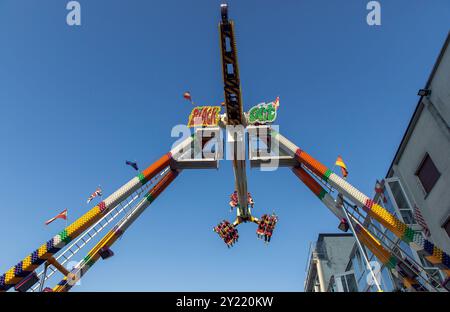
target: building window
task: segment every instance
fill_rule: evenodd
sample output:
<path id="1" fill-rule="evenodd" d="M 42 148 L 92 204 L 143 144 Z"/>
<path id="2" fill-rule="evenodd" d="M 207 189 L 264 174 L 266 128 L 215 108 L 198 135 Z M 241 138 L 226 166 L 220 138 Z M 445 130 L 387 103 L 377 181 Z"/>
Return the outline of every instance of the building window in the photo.
<path id="1" fill-rule="evenodd" d="M 450 217 L 449 217 L 446 222 L 442 225 L 442 227 L 446 232 L 449 237 L 450 235 Z"/>
<path id="2" fill-rule="evenodd" d="M 398 209 L 398 211 L 402 218 L 404 223 L 409 224 L 416 224 L 411 207 L 404 191 L 398 179 L 389 179 L 387 184 L 392 194 L 393 200 Z"/>
<path id="3" fill-rule="evenodd" d="M 357 292 L 358 290 L 355 277 L 354 274 L 350 273 L 350 274 L 345 275 L 345 279 L 347 286 L 348 292 Z"/>
<path id="4" fill-rule="evenodd" d="M 430 193 L 440 176 L 440 172 L 439 172 L 431 158 L 428 153 L 427 153 L 421 163 L 415 174 L 416 174 L 422 185 L 424 189 L 427 194 Z"/>
<path id="5" fill-rule="evenodd" d="M 354 272 L 350 271 L 351 272 L 346 272 L 342 274 L 335 275 L 332 279 L 333 286 L 332 288 L 334 292 L 358 292 L 358 290 L 357 283 L 355 277 Z"/>
<path id="6" fill-rule="evenodd" d="M 444 279 L 439 269 L 440 268 L 437 268 L 423 256 L 419 255 L 419 258 L 422 265 L 425 271 L 426 276 L 432 287 L 440 289 L 441 288 L 441 284 L 444 280 Z"/>

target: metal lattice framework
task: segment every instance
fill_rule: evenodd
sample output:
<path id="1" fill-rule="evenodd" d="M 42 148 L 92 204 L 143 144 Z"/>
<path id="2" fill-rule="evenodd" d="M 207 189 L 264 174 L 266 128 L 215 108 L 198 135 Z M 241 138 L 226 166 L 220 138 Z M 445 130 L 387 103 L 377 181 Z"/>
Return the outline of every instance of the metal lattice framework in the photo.
<path id="1" fill-rule="evenodd" d="M 251 167 L 261 167 L 274 160 L 279 167 L 288 167 L 339 220 L 345 220 L 351 224 L 355 235 L 378 259 L 381 263 L 395 274 L 410 291 L 437 290 L 430 282 L 430 278 L 419 264 L 405 257 L 386 242 L 384 235 L 371 220 L 375 220 L 393 234 L 446 273 L 450 274 L 450 256 L 424 237 L 420 232 L 414 231 L 388 211 L 268 125 L 249 125 L 243 109 L 234 27 L 234 23 L 228 19 L 227 5 L 222 5 L 222 19 L 219 26 L 226 113 L 221 120 L 221 126 L 239 126 L 248 132 L 248 148 Z M 117 240 L 160 194 L 169 186 L 183 169 L 206 169 L 217 168 L 221 152 L 219 147 L 212 159 L 203 157 L 203 149 L 208 141 L 221 146 L 220 135 L 210 135 L 221 130 L 217 127 L 200 127 L 196 132 L 129 181 L 55 236 L 35 250 L 0 277 L 0 291 L 5 291 L 23 284 L 28 279 L 30 284 L 25 290 L 42 291 L 45 281 L 58 272 L 64 276 L 52 290 L 58 292 L 69 291 L 76 283 L 101 258 L 106 259 L 114 254 L 110 249 Z M 260 226 L 266 220 L 256 218 L 252 214 L 247 193 L 246 160 L 238 157 L 238 140 L 233 143 L 233 166 L 237 196 L 237 219 L 229 226 L 233 228 L 244 222 L 254 222 Z M 63 266 L 81 250 L 96 240 L 98 235 L 106 228 L 110 228 L 79 263 L 69 271 Z M 329 190 L 336 190 L 339 194 L 335 199 Z M 42 270 L 37 275 L 35 271 L 41 266 Z M 202 157 L 196 158 L 192 156 L 199 153 Z M 119 221 L 112 227 L 113 222 L 120 217 Z M 263 143 L 264 148 L 254 145 Z M 28 278 L 35 273 L 35 279 Z"/>

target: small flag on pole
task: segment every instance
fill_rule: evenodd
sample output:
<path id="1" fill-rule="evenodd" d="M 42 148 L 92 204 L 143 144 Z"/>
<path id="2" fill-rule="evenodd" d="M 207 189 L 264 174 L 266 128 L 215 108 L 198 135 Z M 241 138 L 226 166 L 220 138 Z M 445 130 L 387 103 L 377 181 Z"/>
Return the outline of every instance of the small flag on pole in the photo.
<path id="1" fill-rule="evenodd" d="M 274 108 L 275 108 L 277 111 L 280 104 L 279 101 L 279 97 L 277 97 L 273 103 Z"/>
<path id="2" fill-rule="evenodd" d="M 341 169 L 342 174 L 345 179 L 348 175 L 347 167 L 346 166 L 341 156 L 338 156 L 337 161 L 336 159 L 335 165 L 339 166 Z"/>
<path id="3" fill-rule="evenodd" d="M 382 194 L 383 192 L 383 188 L 379 180 L 376 180 L 375 188 L 375 192 L 378 194 Z"/>
<path id="4" fill-rule="evenodd" d="M 127 159 L 126 164 L 127 165 L 129 165 L 130 166 L 137 171 L 139 170 L 138 165 L 136 161 L 132 162 L 134 161 L 128 161 Z"/>
<path id="5" fill-rule="evenodd" d="M 66 209 L 60 213 L 56 216 L 50 219 L 45 222 L 45 225 L 47 225 L 56 220 L 57 219 L 62 219 L 67 220 L 67 209 Z"/>
<path id="6" fill-rule="evenodd" d="M 98 187 L 95 192 L 90 195 L 87 201 L 88 205 L 95 197 L 99 196 L 102 196 L 102 191 L 100 187 Z"/>
<path id="7" fill-rule="evenodd" d="M 190 92 L 186 91 L 186 93 L 185 91 L 183 95 L 184 99 L 185 99 L 191 102 L 191 104 L 192 102 L 193 104 L 192 99 Z"/>
<path id="8" fill-rule="evenodd" d="M 382 183 L 378 180 L 376 180 L 375 189 L 376 194 L 379 194 L 382 199 L 384 203 L 387 203 L 387 199 L 384 193 L 383 187 Z"/>
<path id="9" fill-rule="evenodd" d="M 414 217 L 418 224 L 421 226 L 426 237 L 429 237 L 430 235 L 430 231 L 420 211 L 416 205 L 414 207 Z"/>

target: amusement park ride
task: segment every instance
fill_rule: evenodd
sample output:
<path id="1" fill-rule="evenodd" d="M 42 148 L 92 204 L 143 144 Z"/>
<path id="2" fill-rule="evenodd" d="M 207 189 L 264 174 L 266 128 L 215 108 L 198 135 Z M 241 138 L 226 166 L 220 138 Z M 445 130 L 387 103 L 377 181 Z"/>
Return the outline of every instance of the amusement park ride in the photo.
<path id="1" fill-rule="evenodd" d="M 69 291 L 94 265 L 100 258 L 106 259 L 114 255 L 110 248 L 142 213 L 171 183 L 183 170 L 217 168 L 220 154 L 220 128 L 226 128 L 227 134 L 234 139 L 232 146 L 235 192 L 231 195 L 230 206 L 236 210 L 237 216 L 234 222 L 224 221 L 213 228 L 230 248 L 238 239 L 237 226 L 250 221 L 257 224 L 257 236 L 269 242 L 278 220 L 275 214 L 265 215 L 258 219 L 252 214 L 253 200 L 248 190 L 246 171 L 245 143 L 244 129 L 247 133 L 248 158 L 252 168 L 267 166 L 274 162 L 281 167 L 288 167 L 339 220 L 339 229 L 347 232 L 351 228 L 357 239 L 372 253 L 398 278 L 409 291 L 446 291 L 446 285 L 441 285 L 418 263 L 404 252 L 393 238 L 403 241 L 448 275 L 450 274 L 450 256 L 424 237 L 421 232 L 412 230 L 379 204 L 371 199 L 279 133 L 269 124 L 274 120 L 279 103 L 278 97 L 274 102 L 261 104 L 252 108 L 247 114 L 243 110 L 240 81 L 233 21 L 228 20 L 228 5 L 221 5 L 221 19 L 219 27 L 226 114 L 219 115 L 220 107 L 196 107 L 191 113 L 189 125 L 195 127 L 194 134 L 177 145 L 168 153 L 163 156 L 58 234 L 30 254 L 0 277 L 0 292 L 13 288 L 17 291 L 47 291 L 62 292 Z M 121 218 L 70 271 L 64 267 L 84 247 L 95 242 L 95 237 L 120 217 Z M 64 275 L 54 288 L 44 287 L 46 281 L 56 273 Z M 217 146 L 216 151 L 204 158 L 204 147 L 211 142 Z M 394 235 L 387 235 L 380 228 L 386 229 Z M 331 195 L 336 192 L 336 199 Z"/>

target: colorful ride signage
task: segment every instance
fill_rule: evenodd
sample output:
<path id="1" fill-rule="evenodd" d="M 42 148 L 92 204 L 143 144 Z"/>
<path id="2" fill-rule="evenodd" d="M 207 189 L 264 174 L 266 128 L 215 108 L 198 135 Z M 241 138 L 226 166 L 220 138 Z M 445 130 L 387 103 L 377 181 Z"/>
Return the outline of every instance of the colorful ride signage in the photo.
<path id="1" fill-rule="evenodd" d="M 257 105 L 253 107 L 249 110 L 249 114 L 248 123 L 251 124 L 264 124 L 273 122 L 277 116 L 277 112 L 279 105 L 279 98 L 277 97 L 275 101 L 268 103 L 262 103 Z"/>
<path id="2" fill-rule="evenodd" d="M 193 109 L 189 117 L 188 123 L 188 127 L 213 126 L 217 126 L 219 122 L 219 113 L 221 109 L 221 106 L 198 106 Z"/>

